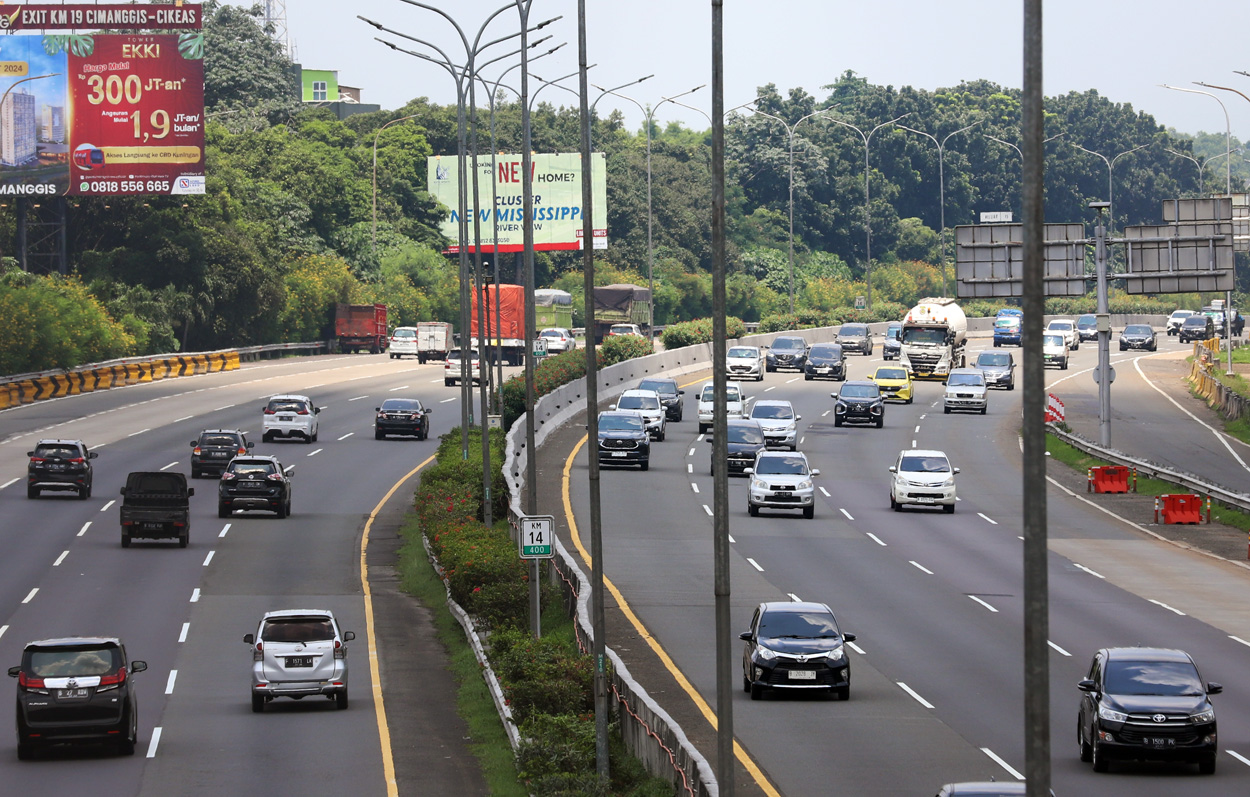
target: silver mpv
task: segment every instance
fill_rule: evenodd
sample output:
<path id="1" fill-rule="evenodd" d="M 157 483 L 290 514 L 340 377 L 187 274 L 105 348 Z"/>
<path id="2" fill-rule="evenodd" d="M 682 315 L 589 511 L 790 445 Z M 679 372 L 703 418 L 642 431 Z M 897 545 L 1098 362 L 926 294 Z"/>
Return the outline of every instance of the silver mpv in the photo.
<path id="1" fill-rule="evenodd" d="M 355 638 L 354 632 L 341 632 L 333 615 L 328 609 L 271 611 L 262 617 L 256 634 L 246 634 L 243 640 L 253 647 L 252 689 L 252 712 L 263 712 L 266 703 L 277 697 L 301 698 L 311 695 L 322 695 L 334 700 L 337 709 L 346 709 L 348 705 L 348 651 L 345 643 Z"/>

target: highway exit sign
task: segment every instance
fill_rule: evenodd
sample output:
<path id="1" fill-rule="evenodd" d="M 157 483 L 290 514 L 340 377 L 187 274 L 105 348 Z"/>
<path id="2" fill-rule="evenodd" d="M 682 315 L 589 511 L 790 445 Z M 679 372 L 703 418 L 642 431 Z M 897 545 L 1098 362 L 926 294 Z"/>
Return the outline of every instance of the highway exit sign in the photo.
<path id="1" fill-rule="evenodd" d="M 520 521 L 520 537 L 519 541 L 520 555 L 521 559 L 553 558 L 554 554 L 554 516 L 523 516 Z"/>

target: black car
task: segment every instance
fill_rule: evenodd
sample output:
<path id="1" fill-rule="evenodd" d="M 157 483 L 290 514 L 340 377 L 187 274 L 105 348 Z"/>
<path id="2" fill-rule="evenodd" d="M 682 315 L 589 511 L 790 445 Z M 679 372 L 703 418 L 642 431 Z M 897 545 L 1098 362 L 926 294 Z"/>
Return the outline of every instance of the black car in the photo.
<path id="1" fill-rule="evenodd" d="M 901 353 L 901 342 L 902 324 L 894 323 L 888 326 L 884 336 L 882 348 L 883 359 L 887 361 L 898 358 Z"/>
<path id="2" fill-rule="evenodd" d="M 1185 319 L 1180 328 L 1178 334 L 1180 343 L 1208 340 L 1216 337 L 1215 325 L 1211 317 L 1204 315 L 1194 315 Z"/>
<path id="3" fill-rule="evenodd" d="M 1110 760 L 1158 760 L 1196 763 L 1201 774 L 1213 774 L 1216 768 L 1217 728 L 1214 708 L 1208 697 L 1222 692 L 1221 684 L 1204 682 L 1192 658 L 1182 650 L 1141 647 L 1104 648 L 1095 654 L 1086 677 L 1076 685 L 1082 693 L 1078 717 L 1078 741 L 1081 761 L 1092 762 L 1094 771 L 1106 772 Z"/>
<path id="4" fill-rule="evenodd" d="M 854 323 L 848 323 L 841 326 L 836 337 L 836 342 L 841 345 L 846 352 L 855 351 L 869 357 L 873 351 L 873 346 L 871 332 L 866 324 Z"/>
<path id="5" fill-rule="evenodd" d="M 1121 352 L 1130 349 L 1141 349 L 1151 351 L 1157 351 L 1157 340 L 1155 330 L 1150 325 L 1128 325 L 1121 333 L 1119 341 L 1119 348 Z"/>
<path id="6" fill-rule="evenodd" d="M 757 421 L 749 419 L 729 418 L 727 422 L 727 462 L 729 474 L 740 473 L 754 464 L 757 453 L 766 449 L 766 439 L 762 428 Z M 714 457 L 711 461 L 709 472 L 714 474 Z M 712 438 L 709 434 L 708 443 L 712 443 Z"/>
<path id="7" fill-rule="evenodd" d="M 81 440 L 46 439 L 38 441 L 34 450 L 27 452 L 29 459 L 28 468 L 27 497 L 31 499 L 37 498 L 43 490 L 75 491 L 83 501 L 91 496 L 93 480 L 93 468 L 90 461 L 98 456 L 96 452 L 91 452 Z"/>
<path id="8" fill-rule="evenodd" d="M 137 735 L 137 700 L 131 676 L 147 669 L 146 662 L 128 660 L 123 642 L 115 638 L 71 637 L 30 642 L 23 649 L 21 665 L 8 669 L 9 675 L 18 679 L 16 720 L 19 760 L 29 760 L 39 748 L 61 743 L 106 742 L 113 744 L 121 755 L 134 754 Z"/>
<path id="9" fill-rule="evenodd" d="M 655 391 L 659 395 L 667 420 L 677 422 L 682 420 L 684 407 L 682 397 L 685 391 L 679 388 L 675 380 L 664 378 L 649 378 L 641 381 L 636 389 Z"/>
<path id="10" fill-rule="evenodd" d="M 841 381 L 846 380 L 846 366 L 842 347 L 837 344 L 824 343 L 813 345 L 810 349 L 803 369 L 805 380 L 809 381 L 818 378 L 829 378 Z"/>
<path id="11" fill-rule="evenodd" d="M 805 339 L 799 336 L 779 336 L 773 341 L 766 354 L 766 370 L 770 372 L 785 369 L 803 370 L 807 357 L 808 345 Z"/>
<path id="12" fill-rule="evenodd" d="M 233 457 L 246 454 L 255 444 L 248 441 L 244 432 L 236 430 L 215 429 L 202 431 L 198 440 L 191 441 L 192 452 L 190 463 L 192 480 L 206 473 L 218 473 L 223 472 Z"/>
<path id="13" fill-rule="evenodd" d="M 275 456 L 249 455 L 234 458 L 222 474 L 218 490 L 218 513 L 221 518 L 229 517 L 234 510 L 253 510 L 272 511 L 281 519 L 291 514 L 291 475 L 294 466 L 284 467 Z"/>
<path id="14" fill-rule="evenodd" d="M 393 398 L 384 400 L 381 406 L 375 408 L 375 439 L 382 440 L 389 434 L 416 436 L 420 440 L 427 440 L 429 431 L 429 420 L 428 416 L 432 409 L 423 406 L 421 400 L 405 398 Z"/>
<path id="15" fill-rule="evenodd" d="M 766 689 L 820 690 L 835 698 L 848 700 L 850 691 L 850 664 L 844 644 L 856 640 L 855 634 L 841 634 L 832 609 L 821 603 L 780 601 L 761 603 L 753 613 L 750 630 L 739 635 L 746 644 L 743 653 L 743 687 L 753 700 L 760 699 Z"/>
<path id="16" fill-rule="evenodd" d="M 1000 387 L 1009 390 L 1015 390 L 1014 371 L 1016 365 L 1012 354 L 1008 352 L 996 352 L 988 350 L 979 353 L 972 366 L 979 369 L 983 372 L 987 387 Z"/>
<path id="17" fill-rule="evenodd" d="M 600 412 L 598 419 L 598 459 L 600 465 L 638 465 L 643 472 L 649 469 L 650 435 L 646 428 L 645 420 L 640 413 L 629 409 Z"/>
<path id="18" fill-rule="evenodd" d="M 872 381 L 847 381 L 838 393 L 831 393 L 831 397 L 835 399 L 834 427 L 839 427 L 846 423 L 871 423 L 882 429 L 884 417 L 884 399 L 878 386 Z"/>
<path id="19" fill-rule="evenodd" d="M 1076 328 L 1079 340 L 1082 342 L 1091 341 L 1096 341 L 1098 336 L 1097 327 L 1097 317 L 1093 314 L 1085 314 L 1078 317 L 1076 324 Z"/>

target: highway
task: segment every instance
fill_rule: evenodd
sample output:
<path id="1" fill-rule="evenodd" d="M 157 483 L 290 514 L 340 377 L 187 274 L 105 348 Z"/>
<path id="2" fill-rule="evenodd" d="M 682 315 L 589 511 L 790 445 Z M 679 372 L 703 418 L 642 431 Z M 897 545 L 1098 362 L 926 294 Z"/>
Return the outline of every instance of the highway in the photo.
<path id="1" fill-rule="evenodd" d="M 0 756 L 0 777 L 8 794 L 236 794 L 254 791 L 281 794 L 346 792 L 377 795 L 388 793 L 361 583 L 360 546 L 364 521 L 390 488 L 434 452 L 438 436 L 459 423 L 459 389 L 442 386 L 442 364 L 359 355 L 293 359 L 246 365 L 238 371 L 157 382 L 29 405 L 0 413 L 0 535 L 6 555 L 0 559 L 0 660 L 13 667 L 29 640 L 70 635 L 121 636 L 131 658 L 148 661 L 150 671 L 133 676 L 139 692 L 139 743 L 134 758 L 116 758 L 111 750 L 59 748 L 31 762 L 18 762 L 14 752 Z M 194 480 L 190 547 L 136 541 L 129 550 L 121 549 L 117 502 L 127 471 L 172 469 L 188 473 L 189 442 L 205 427 L 247 430 L 259 453 L 273 454 L 294 467 L 292 516 L 282 521 L 264 512 L 217 518 L 215 479 Z M 357 632 L 350 648 L 350 707 L 342 712 L 324 698 L 274 701 L 261 716 L 250 712 L 251 652 L 241 637 L 254 630 L 263 611 L 300 607 L 332 609 L 343 629 Z M 68 493 L 46 493 L 39 501 L 25 498 L 25 452 L 44 437 L 81 438 L 98 451 L 93 497 L 82 502 Z M 318 443 L 260 442 L 261 409 L 269 395 L 286 392 L 307 393 L 323 406 Z M 430 440 L 372 438 L 373 407 L 392 396 L 416 396 L 434 407 Z"/>
<path id="2" fill-rule="evenodd" d="M 1021 390 L 992 392 L 988 416 L 941 413 L 941 384 L 920 383 L 914 405 L 890 404 L 883 429 L 832 426 L 830 393 L 838 383 L 808 382 L 795 373 L 775 373 L 744 387 L 748 396 L 791 399 L 800 415 L 801 448 L 821 471 L 815 521 L 792 512 L 746 516 L 745 479 L 731 478 L 732 604 L 743 631 L 757 601 L 797 599 L 829 602 L 845 631 L 855 633 L 850 703 L 780 695 L 756 703 L 737 690 L 734 723 L 737 738 L 781 794 L 839 793 L 865 795 L 933 794 L 943 782 L 1015 777 L 1024 770 L 1022 703 L 1022 492 L 1018 435 Z M 1049 489 L 1051 689 L 1054 788 L 1057 795 L 1241 795 L 1250 791 L 1250 700 L 1240 687 L 1250 666 L 1250 613 L 1243 609 L 1247 572 L 1152 539 L 1056 486 Z M 667 442 L 653 444 L 650 471 L 603 469 L 602 492 L 605 573 L 707 703 L 715 706 L 710 447 L 690 420 L 668 428 Z M 1079 681 L 1099 646 L 1150 644 L 1187 649 L 1208 679 L 1227 686 L 1216 700 L 1221 738 L 1217 775 L 1203 778 L 1186 766 L 1114 765 L 1111 774 L 1095 774 L 1077 759 L 1075 728 Z M 1133 353 L 1113 357 L 1120 375 L 1114 394 L 1118 438 L 1145 447 L 1155 436 L 1207 434 L 1139 379 L 1125 378 L 1133 363 L 1182 356 L 1188 349 L 1161 335 L 1161 352 L 1152 358 Z M 960 500 L 954 516 L 930 510 L 889 511 L 887 469 L 900 449 L 914 446 L 947 450 L 957 468 Z M 1051 392 L 1067 393 L 1069 423 L 1082 411 L 1096 347 L 1084 344 L 1067 371 L 1047 371 Z M 579 526 L 588 529 L 584 446 L 571 470 L 572 502 Z M 863 378 L 880 358 L 850 357 L 850 378 Z M 563 462 L 567 450 L 543 453 L 547 468 Z M 1149 437 L 1133 420 L 1149 411 Z M 989 340 L 972 340 L 974 354 Z M 707 373 L 686 380 L 696 386 Z"/>

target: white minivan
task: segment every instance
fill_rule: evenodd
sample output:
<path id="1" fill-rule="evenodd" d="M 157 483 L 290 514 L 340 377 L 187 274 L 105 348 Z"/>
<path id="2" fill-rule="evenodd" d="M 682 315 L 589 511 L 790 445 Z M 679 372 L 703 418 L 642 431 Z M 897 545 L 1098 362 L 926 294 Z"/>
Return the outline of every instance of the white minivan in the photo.
<path id="1" fill-rule="evenodd" d="M 698 430 L 700 434 L 706 433 L 711 427 L 713 422 L 714 398 L 714 385 L 713 381 L 706 381 L 699 391 L 698 406 Z M 745 418 L 745 403 L 749 398 L 743 396 L 739 385 L 731 382 L 726 385 L 727 413 L 727 418 Z"/>

